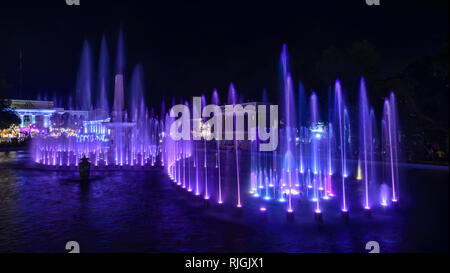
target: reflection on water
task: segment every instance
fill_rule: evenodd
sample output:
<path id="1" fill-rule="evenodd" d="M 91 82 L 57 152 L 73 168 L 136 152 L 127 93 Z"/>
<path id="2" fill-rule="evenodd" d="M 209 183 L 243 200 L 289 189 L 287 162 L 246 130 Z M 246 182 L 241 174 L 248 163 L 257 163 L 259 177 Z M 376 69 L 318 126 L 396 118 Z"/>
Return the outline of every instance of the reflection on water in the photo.
<path id="1" fill-rule="evenodd" d="M 232 211 L 219 211 L 213 206 L 205 209 L 201 200 L 193 202 L 187 200 L 195 197 L 169 183 L 162 169 L 135 172 L 127 171 L 93 172 L 90 182 L 80 183 L 77 172 L 32 169 L 27 154 L 23 152 L 0 152 L 0 252 L 65 252 L 65 242 L 72 240 L 79 241 L 82 252 L 281 252 L 364 252 L 365 242 L 374 240 L 380 242 L 381 252 L 416 251 L 448 251 L 448 184 L 448 170 L 410 169 L 407 177 L 414 177 L 405 189 L 413 202 L 401 211 L 375 211 L 372 219 L 365 218 L 362 212 L 354 211 L 351 220 L 347 225 L 340 219 L 336 209 L 324 207 L 324 223 L 320 225 L 313 221 L 309 203 L 299 204 L 295 222 L 288 223 L 282 210 L 269 208 L 265 218 L 251 211 L 259 209 L 248 199 L 242 217 L 236 217 Z M 419 182 L 429 179 L 431 174 L 435 186 L 424 185 Z"/>

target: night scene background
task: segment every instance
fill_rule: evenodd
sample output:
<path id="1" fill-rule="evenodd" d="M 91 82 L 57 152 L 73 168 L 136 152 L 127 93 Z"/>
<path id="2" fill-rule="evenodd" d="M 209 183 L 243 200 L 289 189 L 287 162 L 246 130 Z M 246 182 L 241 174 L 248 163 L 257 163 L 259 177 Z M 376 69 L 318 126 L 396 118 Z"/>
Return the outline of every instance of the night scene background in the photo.
<path id="1" fill-rule="evenodd" d="M 378 241 L 382 252 L 448 252 L 448 156 L 449 150 L 448 1 L 380 1 L 380 5 L 369 5 L 363 0 L 339 1 L 80 1 L 80 5 L 69 5 L 63 0 L 7 2 L 0 6 L 0 128 L 0 252 L 66 252 L 66 241 L 77 241 L 84 252 L 365 252 L 366 241 Z M 280 105 L 280 149 L 271 153 L 256 152 L 252 143 L 172 142 L 167 137 L 170 118 L 165 116 L 173 104 L 192 102 L 192 96 L 203 96 L 207 102 L 249 103 L 263 102 Z M 90 175 L 83 177 L 83 155 L 90 159 Z M 38 118 L 33 111 L 46 114 L 60 111 L 61 117 Z M 346 182 L 350 217 L 343 197 L 346 193 L 339 184 Z M 82 107 L 86 93 L 90 97 L 91 107 Z M 92 85 L 89 94 L 81 90 L 86 82 Z M 106 107 L 102 113 L 93 110 L 103 103 Z M 320 113 L 320 121 L 313 118 L 315 112 Z"/>

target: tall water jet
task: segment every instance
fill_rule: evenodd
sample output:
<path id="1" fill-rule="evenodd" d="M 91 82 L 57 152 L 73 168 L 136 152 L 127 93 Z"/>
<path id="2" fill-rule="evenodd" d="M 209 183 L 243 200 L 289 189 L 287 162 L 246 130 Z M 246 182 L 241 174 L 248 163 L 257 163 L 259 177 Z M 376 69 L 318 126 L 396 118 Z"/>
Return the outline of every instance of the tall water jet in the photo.
<path id="1" fill-rule="evenodd" d="M 165 101 L 163 97 L 161 104 L 160 113 L 160 131 L 161 129 L 160 136 L 160 144 L 163 155 L 166 151 L 165 152 L 166 147 L 165 142 L 166 137 L 165 132 L 166 132 L 164 114 L 165 116 L 166 110 Z M 165 163 L 164 156 L 160 156 L 161 166 L 165 166 Z"/>
<path id="2" fill-rule="evenodd" d="M 119 32 L 118 39 L 117 49 L 116 58 L 116 74 L 124 74 L 125 70 L 125 57 L 124 40 L 124 36 L 122 28 Z"/>
<path id="3" fill-rule="evenodd" d="M 233 137 L 234 141 L 235 155 L 236 172 L 237 186 L 237 207 L 240 208 L 242 207 L 241 199 L 240 186 L 240 180 L 239 161 L 238 144 L 236 132 L 236 127 L 235 113 L 233 113 L 233 116 L 225 116 L 225 119 L 232 119 L 233 127 L 235 132 Z M 233 83 L 230 83 L 228 95 L 228 104 L 234 106 L 237 102 L 236 91 L 234 86 Z"/>
<path id="4" fill-rule="evenodd" d="M 128 148 L 126 139 L 126 134 L 124 126 L 128 119 L 127 113 L 125 108 L 124 87 L 124 71 L 123 62 L 124 64 L 123 55 L 123 35 L 121 30 L 119 34 L 117 57 L 117 66 L 114 84 L 114 95 L 113 106 L 111 116 L 111 122 L 108 126 L 112 129 L 112 150 L 114 155 L 114 159 L 115 165 L 123 166 L 127 158 L 128 153 L 126 153 Z"/>
<path id="5" fill-rule="evenodd" d="M 216 139 L 216 167 L 218 170 L 218 203 L 221 204 L 223 203 L 222 193 L 221 176 L 221 163 L 220 144 L 219 140 Z M 220 105 L 220 101 L 218 91 L 214 88 L 212 95 L 212 104 L 216 105 Z M 215 131 L 218 128 L 214 128 Z"/>
<path id="6" fill-rule="evenodd" d="M 295 164 L 294 151 L 294 140 L 295 138 L 293 134 L 294 126 L 295 122 L 293 120 L 294 114 L 292 105 L 293 99 L 293 91 L 292 80 L 289 72 L 286 77 L 285 86 L 285 105 L 286 109 L 285 124 L 286 135 L 285 150 L 285 156 L 283 164 L 287 177 L 286 177 L 289 189 L 288 190 L 288 213 L 293 211 L 292 197 L 293 185 L 293 176 L 295 175 L 294 168 Z"/>
<path id="7" fill-rule="evenodd" d="M 318 127 L 319 117 L 318 100 L 317 95 L 313 92 L 310 98 L 310 123 L 312 128 L 315 128 L 312 131 L 313 134 L 311 138 L 312 159 L 313 181 L 313 186 L 314 194 L 313 201 L 315 201 L 315 213 L 321 213 L 320 206 L 320 194 L 319 190 L 320 185 L 317 181 L 321 179 L 320 145 L 320 141 L 323 135 L 319 133 L 320 127 Z"/>
<path id="8" fill-rule="evenodd" d="M 194 160 L 193 164 L 195 169 L 195 195 L 198 196 L 200 195 L 200 191 L 199 170 L 199 163 L 198 142 L 200 141 L 194 141 Z M 194 117 L 192 121 L 192 125 L 194 133 L 194 137 L 197 136 L 201 136 L 201 118 L 195 118 L 197 117 L 201 117 L 201 110 L 198 106 L 198 104 L 194 102 L 193 105 L 193 115 Z"/>
<path id="9" fill-rule="evenodd" d="M 299 85 L 298 94 L 298 119 L 299 141 L 299 164 L 300 174 L 303 175 L 305 171 L 304 152 L 304 145 L 305 133 L 304 133 L 306 126 L 306 117 L 305 113 L 307 108 L 306 103 L 305 90 L 303 85 L 300 81 Z"/>
<path id="10" fill-rule="evenodd" d="M 98 65 L 98 70 L 97 89 L 98 95 L 96 103 L 97 107 L 98 108 L 102 109 L 105 113 L 109 113 L 109 101 L 108 97 L 109 87 L 109 77 L 110 79 L 109 70 L 109 60 L 108 51 L 106 39 L 103 35 L 101 42 L 100 53 Z"/>
<path id="11" fill-rule="evenodd" d="M 345 106 L 344 99 L 342 93 L 340 81 L 336 80 L 334 89 L 335 95 L 335 117 L 337 120 L 335 123 L 337 127 L 339 142 L 339 148 L 341 168 L 341 174 L 342 198 L 341 196 L 342 203 L 341 208 L 342 212 L 346 214 L 348 211 L 348 206 L 346 198 L 346 188 L 345 181 L 347 173 L 346 172 L 346 139 L 345 112 L 344 114 Z"/>
<path id="12" fill-rule="evenodd" d="M 201 128 L 203 140 L 204 155 L 203 159 L 204 163 L 204 177 L 205 175 L 204 182 L 204 199 L 207 200 L 211 197 L 209 196 L 208 183 L 208 166 L 207 161 L 208 163 L 207 156 L 207 145 L 206 134 L 210 131 L 206 127 L 206 117 L 202 122 L 202 126 Z M 207 104 L 205 95 L 201 95 L 201 109 L 203 109 Z"/>
<path id="13" fill-rule="evenodd" d="M 383 147 L 386 151 L 390 177 L 392 190 L 392 202 L 397 202 L 399 197 L 398 190 L 398 135 L 396 107 L 395 97 L 392 91 L 390 97 L 385 99 L 384 106 L 383 115 L 383 119 L 382 123 L 384 124 L 383 129 L 384 127 L 383 133 L 384 131 L 383 139 L 384 143 Z"/>
<path id="14" fill-rule="evenodd" d="M 400 192 L 399 183 L 398 158 L 399 154 L 399 140 L 400 135 L 399 128 L 397 108 L 396 100 L 394 92 L 391 91 L 389 99 L 391 114 L 392 115 L 391 120 L 392 126 L 391 126 L 393 134 L 393 152 L 394 158 L 393 163 L 394 161 L 394 167 L 396 175 L 396 194 L 392 199 L 393 202 L 397 202 L 399 198 L 399 190 Z"/>
<path id="15" fill-rule="evenodd" d="M 294 93 L 292 79 L 289 70 L 288 64 L 289 60 L 288 57 L 287 47 L 284 43 L 280 57 L 281 83 L 281 102 L 285 109 L 283 118 L 285 134 L 284 143 L 282 150 L 284 154 L 284 157 L 282 169 L 284 169 L 285 174 L 285 178 L 284 180 L 287 186 L 288 202 L 287 211 L 290 215 L 293 211 L 292 195 L 293 189 L 293 181 L 295 173 L 295 169 L 294 146 L 296 122 L 295 121 Z"/>
<path id="16" fill-rule="evenodd" d="M 367 211 L 371 208 L 369 196 L 369 185 L 372 181 L 372 159 L 373 143 L 372 124 L 370 116 L 370 108 L 367 96 L 367 93 L 364 79 L 361 77 L 359 91 L 360 91 L 359 114 L 359 149 L 360 157 L 362 161 L 363 176 L 364 184 L 364 207 Z"/>
<path id="17" fill-rule="evenodd" d="M 378 142 L 378 131 L 377 122 L 373 108 L 371 108 L 370 115 L 371 124 L 372 136 L 370 148 L 371 148 L 370 155 L 371 155 L 370 159 L 371 163 L 371 173 L 372 185 L 371 198 L 375 200 L 376 196 L 376 184 L 378 181 L 378 174 L 377 170 L 376 157 L 377 151 L 379 147 Z"/>
<path id="18" fill-rule="evenodd" d="M 133 71 L 131 79 L 130 92 L 129 91 L 130 96 L 129 100 L 131 103 L 131 121 L 135 122 L 144 115 L 145 111 L 144 101 L 143 78 L 143 71 L 141 65 L 136 65 Z"/>
<path id="19" fill-rule="evenodd" d="M 84 40 L 83 46 L 78 73 L 77 79 L 76 90 L 76 108 L 83 110 L 90 110 L 91 106 L 92 81 L 92 58 L 91 49 L 89 44 L 87 40 Z"/>

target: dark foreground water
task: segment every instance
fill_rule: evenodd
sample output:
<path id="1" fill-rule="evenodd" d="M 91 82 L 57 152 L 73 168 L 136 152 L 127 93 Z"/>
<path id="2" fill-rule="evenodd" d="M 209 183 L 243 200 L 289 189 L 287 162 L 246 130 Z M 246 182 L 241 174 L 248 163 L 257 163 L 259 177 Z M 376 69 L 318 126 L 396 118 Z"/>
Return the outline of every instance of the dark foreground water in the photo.
<path id="1" fill-rule="evenodd" d="M 239 218 L 230 207 L 220 212 L 215 205 L 205 208 L 203 202 L 169 182 L 162 169 L 147 171 L 95 171 L 90 182 L 80 183 L 77 172 L 69 171 L 41 170 L 34 168 L 25 152 L 0 152 L 0 252 L 65 252 L 65 242 L 73 240 L 79 242 L 82 252 L 365 252 L 365 244 L 369 241 L 378 241 L 382 252 L 448 252 L 449 214 L 448 168 L 411 165 L 402 167 L 402 207 L 398 210 L 374 209 L 372 218 L 366 218 L 361 210 L 352 209 L 350 221 L 346 223 L 340 219 L 338 205 L 332 202 L 324 206 L 323 224 L 314 222 L 311 205 L 307 202 L 296 204 L 295 222 L 287 222 L 283 209 L 278 208 L 279 204 L 269 205 L 266 218 L 258 214 L 258 205 L 244 199 L 244 210 Z M 224 177 L 230 174 L 224 170 Z"/>

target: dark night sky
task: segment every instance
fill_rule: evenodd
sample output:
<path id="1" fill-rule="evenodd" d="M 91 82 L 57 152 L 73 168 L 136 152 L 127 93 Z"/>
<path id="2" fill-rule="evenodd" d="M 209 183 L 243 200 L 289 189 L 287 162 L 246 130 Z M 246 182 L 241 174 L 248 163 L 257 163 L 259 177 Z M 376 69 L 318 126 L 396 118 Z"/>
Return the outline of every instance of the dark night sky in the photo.
<path id="1" fill-rule="evenodd" d="M 229 81 L 234 82 L 237 88 L 247 98 L 258 97 L 264 87 L 276 93 L 279 52 L 283 43 L 287 43 L 290 54 L 294 79 L 301 80 L 303 72 L 313 65 L 314 59 L 322 50 L 330 46 L 347 47 L 355 40 L 367 40 L 374 44 L 382 54 L 382 69 L 388 73 L 420 57 L 431 53 L 434 43 L 439 36 L 448 35 L 448 1 L 381 1 L 381 7 L 367 6 L 364 0 L 334 1 L 317 0 L 284 2 L 280 1 L 207 1 L 200 2 L 182 1 L 105 1 L 81 0 L 81 6 L 67 6 L 64 0 L 46 1 L 6 1 L 0 5 L 0 73 L 12 84 L 17 83 L 19 47 L 23 52 L 24 82 L 24 97 L 33 98 L 39 93 L 63 95 L 73 91 L 75 84 L 83 40 L 88 39 L 94 51 L 94 62 L 97 62 L 101 36 L 106 35 L 110 53 L 110 63 L 114 64 L 118 30 L 122 25 L 125 35 L 126 62 L 128 79 L 133 66 L 141 62 L 144 68 L 147 100 L 158 108 L 163 93 L 169 101 L 173 94 L 191 95 L 210 92 L 215 86 L 223 96 L 226 92 Z"/>

